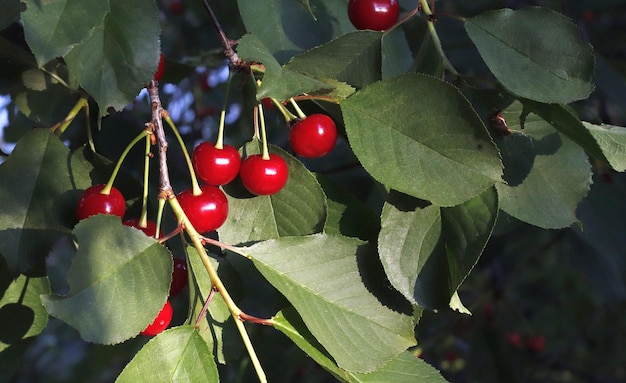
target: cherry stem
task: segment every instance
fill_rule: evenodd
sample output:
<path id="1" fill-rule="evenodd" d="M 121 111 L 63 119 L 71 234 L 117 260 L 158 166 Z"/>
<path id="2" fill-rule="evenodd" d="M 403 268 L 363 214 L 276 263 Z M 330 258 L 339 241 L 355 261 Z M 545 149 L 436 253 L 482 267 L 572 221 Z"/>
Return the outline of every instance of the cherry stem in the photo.
<path id="1" fill-rule="evenodd" d="M 306 117 L 306 115 L 301 109 L 293 97 L 289 99 L 292 106 L 293 106 L 296 111 L 296 112 L 298 115 L 299 119 L 305 119 Z"/>
<path id="2" fill-rule="evenodd" d="M 298 117 L 297 117 L 290 112 L 282 103 L 274 98 L 269 98 L 281 113 L 285 119 L 287 123 L 289 123 L 294 120 L 298 119 Z"/>
<path id="3" fill-rule="evenodd" d="M 409 19 L 414 16 L 419 12 L 421 8 L 421 4 L 418 2 L 417 6 L 412 10 L 402 17 L 402 19 L 398 20 L 394 25 L 383 32 L 384 35 L 388 34 L 388 33 L 404 23 Z"/>
<path id="4" fill-rule="evenodd" d="M 81 97 L 67 115 L 62 121 L 58 122 L 51 127 L 51 131 L 60 135 L 64 133 L 66 129 L 71 123 L 79 112 L 88 105 L 88 101 L 86 97 Z"/>
<path id="5" fill-rule="evenodd" d="M 269 160 L 269 153 L 267 141 L 265 121 L 262 103 L 258 103 L 258 111 L 260 123 L 260 127 L 262 144 L 262 159 L 267 160 Z"/>
<path id="6" fill-rule="evenodd" d="M 156 222 L 156 226 L 155 239 L 160 240 L 159 235 L 161 228 L 162 218 L 165 205 L 165 199 L 159 198 L 158 201 L 157 218 Z M 166 236 L 162 242 L 160 241 L 162 243 L 170 239 Z"/>
<path id="7" fill-rule="evenodd" d="M 147 135 L 145 139 L 146 144 L 145 149 L 144 171 L 143 178 L 143 189 L 142 200 L 141 213 L 139 218 L 138 225 L 141 228 L 146 228 L 148 220 L 147 219 L 148 190 L 149 182 L 149 172 L 151 141 L 151 136 Z M 152 126 L 152 124 L 147 124 L 148 126 Z"/>
<path id="8" fill-rule="evenodd" d="M 456 70 L 447 57 L 444 51 L 439 37 L 434 25 L 434 20 L 432 17 L 432 12 L 427 0 L 419 0 L 419 4 L 421 5 L 423 12 L 427 17 L 427 26 L 435 47 L 442 61 L 444 68 L 448 71 L 454 76 L 461 77 L 457 70 Z"/>
<path id="9" fill-rule="evenodd" d="M 180 146 L 185 158 L 190 175 L 192 186 L 192 194 L 195 196 L 202 194 L 192 163 L 189 153 L 183 140 L 179 132 L 171 118 L 166 110 L 163 110 L 163 117 L 168 124 L 172 130 Z"/>
<path id="10" fill-rule="evenodd" d="M 226 110 L 228 102 L 229 93 L 233 75 L 229 69 L 229 74 L 226 86 L 226 89 L 224 98 L 224 102 L 221 110 L 219 123 L 218 134 L 215 146 L 216 149 L 223 149 L 223 142 L 224 130 Z"/>
<path id="11" fill-rule="evenodd" d="M 205 317 L 209 306 L 215 294 L 215 288 L 211 288 L 209 295 L 206 299 L 201 310 L 201 311 L 196 319 L 195 324 L 195 328 L 199 330 L 199 325 L 201 320 Z"/>
<path id="12" fill-rule="evenodd" d="M 143 130 L 140 134 L 135 137 L 126 147 L 120 156 L 108 181 L 101 191 L 100 193 L 105 195 L 109 195 L 115 179 L 119 171 L 124 160 L 127 156 L 132 147 L 140 141 L 146 136 L 150 134 L 147 130 Z"/>

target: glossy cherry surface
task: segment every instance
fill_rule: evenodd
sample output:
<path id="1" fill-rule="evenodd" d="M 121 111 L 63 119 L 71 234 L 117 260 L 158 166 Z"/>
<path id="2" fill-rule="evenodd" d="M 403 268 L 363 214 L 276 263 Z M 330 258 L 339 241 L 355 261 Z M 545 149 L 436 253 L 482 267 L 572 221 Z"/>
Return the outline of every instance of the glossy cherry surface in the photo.
<path id="1" fill-rule="evenodd" d="M 348 16 L 355 28 L 362 30 L 369 30 L 382 31 L 391 27 L 397 22 L 399 13 L 399 5 L 397 0 L 350 0 L 348 3 Z"/>
<path id="2" fill-rule="evenodd" d="M 215 230 L 221 226 L 226 220 L 228 213 L 228 202 L 223 192 L 217 187 L 210 185 L 202 185 L 200 188 L 202 193 L 196 196 L 193 195 L 192 189 L 188 189 L 178 194 L 177 199 L 191 223 L 199 233 L 203 233 Z"/>
<path id="3" fill-rule="evenodd" d="M 173 265 L 172 280 L 169 293 L 170 297 L 177 295 L 187 286 L 188 282 L 188 272 L 186 260 L 182 258 L 174 257 L 173 260 L 174 264 Z"/>
<path id="4" fill-rule="evenodd" d="M 124 197 L 116 188 L 112 187 L 109 194 L 102 194 L 101 192 L 105 185 L 100 184 L 98 185 L 94 185 L 86 189 L 82 194 L 78 202 L 76 210 L 76 216 L 79 221 L 88 217 L 99 214 L 109 214 L 123 217 L 126 210 L 126 205 Z"/>
<path id="5" fill-rule="evenodd" d="M 158 67 L 154 75 L 154 80 L 158 82 L 161 80 L 164 74 L 165 68 L 165 62 L 164 55 L 161 53 L 159 56 L 159 60 Z"/>
<path id="6" fill-rule="evenodd" d="M 291 146 L 295 153 L 302 157 L 309 158 L 317 158 L 326 155 L 334 148 L 337 138 L 337 132 L 335 123 L 330 117 L 324 114 L 313 114 L 297 122 L 293 125 L 289 133 L 289 141 Z"/>
<path id="7" fill-rule="evenodd" d="M 150 220 L 147 220 L 146 226 L 141 228 L 140 223 L 138 218 L 134 218 L 132 219 L 124 220 L 122 223 L 127 226 L 133 227 L 140 230 L 150 237 L 155 237 L 156 231 L 156 223 Z M 160 231 L 159 237 L 162 237 L 162 233 Z"/>
<path id="8" fill-rule="evenodd" d="M 232 146 L 224 144 L 222 149 L 216 148 L 214 144 L 209 142 L 203 142 L 195 147 L 192 156 L 192 164 L 198 178 L 204 183 L 217 186 L 224 185 L 232 181 L 238 175 L 241 163 L 241 158 L 238 151 Z"/>
<path id="9" fill-rule="evenodd" d="M 269 195 L 277 193 L 283 188 L 287 181 L 288 177 L 288 167 L 286 162 L 279 154 L 269 154 L 269 159 L 265 159 L 259 154 L 248 156 L 242 163 L 240 171 L 240 178 L 245 188 L 252 193 L 258 195 Z"/>
<path id="10" fill-rule="evenodd" d="M 168 299 L 165 304 L 152 323 L 145 328 L 141 333 L 142 335 L 149 336 L 153 336 L 157 335 L 163 331 L 168 327 L 171 322 L 173 315 L 173 309 L 171 304 Z"/>

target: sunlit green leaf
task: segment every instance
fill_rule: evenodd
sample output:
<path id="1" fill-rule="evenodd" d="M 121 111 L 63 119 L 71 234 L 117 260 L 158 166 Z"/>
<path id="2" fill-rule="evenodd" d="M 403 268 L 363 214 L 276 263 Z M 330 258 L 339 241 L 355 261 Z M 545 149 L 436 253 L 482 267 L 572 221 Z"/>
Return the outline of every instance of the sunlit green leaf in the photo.
<path id="1" fill-rule="evenodd" d="M 152 322 L 165 303 L 169 292 L 172 270 L 172 257 L 169 250 L 139 230 L 122 224 L 119 217 L 107 215 L 98 215 L 86 219 L 78 223 L 73 231 L 78 243 L 78 250 L 73 259 L 67 278 L 70 289 L 68 294 L 63 296 L 53 295 L 42 296 L 43 302 L 49 313 L 76 328 L 83 339 L 94 343 L 111 344 L 119 343 L 136 335 Z"/>
<path id="2" fill-rule="evenodd" d="M 593 90 L 592 78 L 594 67 L 593 53 L 590 45 L 582 41 L 578 28 L 570 19 L 547 8 L 529 7 L 518 10 L 504 9 L 485 12 L 466 20 L 465 27 L 488 67 L 507 90 L 518 96 L 546 103 L 567 103 L 586 98 Z"/>
<path id="3" fill-rule="evenodd" d="M 254 196 L 245 190 L 242 185 L 234 184 L 225 188 L 229 202 L 229 216 L 224 224 L 219 229 L 220 239 L 228 243 L 237 244 L 283 236 L 303 235 L 321 232 L 326 216 L 326 205 L 324 193 L 314 176 L 307 170 L 301 162 L 278 147 L 270 146 L 270 152 L 279 154 L 286 160 L 289 170 L 289 176 L 286 184 L 280 192 L 270 196 Z M 261 153 L 261 143 L 256 139 L 246 144 L 242 150 L 247 155 Z"/>
<path id="4" fill-rule="evenodd" d="M 408 347 L 415 344 L 413 330 L 415 323 L 412 315 L 395 311 L 384 305 L 365 286 L 359 271 L 358 257 L 364 256 L 365 247 L 361 241 L 344 237 L 321 234 L 301 237 L 287 237 L 258 243 L 244 250 L 252 259 L 257 268 L 294 306 L 311 332 L 343 369 L 355 372 L 371 372 L 398 355 Z"/>
<path id="5" fill-rule="evenodd" d="M 383 383 L 387 382 L 400 383 L 443 383 L 447 381 L 440 375 L 438 371 L 427 363 L 408 352 L 404 352 L 374 371 L 365 374 L 346 371 L 338 367 L 332 358 L 309 331 L 304 324 L 301 319 L 293 309 L 288 309 L 280 312 L 273 318 L 274 327 L 286 335 L 314 360 L 342 382 L 361 383 Z"/>
<path id="6" fill-rule="evenodd" d="M 626 170 L 626 128 L 618 126 L 614 126 L 605 124 L 597 125 L 584 122 L 582 123 L 596 140 L 609 164 L 617 171 L 621 172 Z"/>
<path id="7" fill-rule="evenodd" d="M 419 198 L 431 201 L 439 206 L 452 206 L 463 202 L 481 193 L 501 179 L 502 166 L 498 152 L 479 117 L 456 87 L 432 77 L 419 74 L 409 74 L 370 85 L 342 102 L 341 106 L 349 142 L 356 155 L 364 167 L 374 178 L 388 187 Z"/>
<path id="8" fill-rule="evenodd" d="M 196 329 L 192 326 L 180 326 L 165 331 L 149 341 L 136 355 L 133 359 L 124 369 L 115 381 L 119 383 L 132 383 L 148 381 L 159 382 L 219 382 L 219 377 L 217 367 L 210 350 Z"/>
<path id="9" fill-rule="evenodd" d="M 262 63 L 266 69 L 263 77 L 263 81 L 256 94 L 257 101 L 267 97 L 271 97 L 281 100 L 285 100 L 303 93 L 313 92 L 322 89 L 331 88 L 331 84 L 321 81 L 309 76 L 289 70 L 280 66 L 280 65 L 263 44 L 255 35 L 250 34 L 241 38 L 237 47 L 237 51 L 242 59 Z"/>

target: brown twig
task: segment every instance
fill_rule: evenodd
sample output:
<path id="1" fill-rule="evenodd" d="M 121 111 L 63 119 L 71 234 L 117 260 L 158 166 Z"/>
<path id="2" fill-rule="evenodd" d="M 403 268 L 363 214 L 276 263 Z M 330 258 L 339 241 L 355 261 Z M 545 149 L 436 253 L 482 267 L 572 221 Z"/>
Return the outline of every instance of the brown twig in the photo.
<path id="1" fill-rule="evenodd" d="M 147 88 L 152 106 L 152 122 L 158 145 L 159 161 L 160 183 L 160 189 L 159 198 L 166 199 L 171 198 L 174 194 L 170 181 L 169 173 L 167 163 L 167 156 L 166 154 L 168 146 L 164 131 L 162 120 L 162 116 L 164 112 L 160 99 L 157 82 L 155 80 L 151 80 Z"/>
<path id="2" fill-rule="evenodd" d="M 224 53 L 229 60 L 233 68 L 242 69 L 248 67 L 248 65 L 245 61 L 241 60 L 235 51 L 234 51 L 233 47 L 237 42 L 229 39 L 226 35 L 213 10 L 207 0 L 202 0 L 205 9 L 209 15 L 212 22 L 217 32 L 221 42 L 224 48 Z"/>

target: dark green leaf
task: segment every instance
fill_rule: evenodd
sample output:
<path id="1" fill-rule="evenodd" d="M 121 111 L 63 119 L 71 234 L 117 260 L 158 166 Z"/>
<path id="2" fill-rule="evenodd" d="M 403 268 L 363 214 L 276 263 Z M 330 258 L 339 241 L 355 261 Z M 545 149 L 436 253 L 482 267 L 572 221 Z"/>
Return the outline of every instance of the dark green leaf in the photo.
<path id="1" fill-rule="evenodd" d="M 86 219 L 78 223 L 73 232 L 77 239 L 78 250 L 73 259 L 67 278 L 70 290 L 66 296 L 50 295 L 41 296 L 44 304 L 49 313 L 76 328 L 83 339 L 94 343 L 111 344 L 119 343 L 136 335 L 152 322 L 163 306 L 168 295 L 171 281 L 172 265 L 172 256 L 166 248 L 137 229 L 122 224 L 119 217 L 107 215 L 98 215 Z"/>
<path id="2" fill-rule="evenodd" d="M 344 35 L 328 43 L 293 58 L 284 68 L 319 79 L 334 79 L 361 88 L 368 84 L 381 79 L 381 32 L 361 31 Z M 334 58 L 329 61 L 329 57 Z"/>
<path id="3" fill-rule="evenodd" d="M 81 43 L 88 38 L 95 28 L 102 25 L 105 16 L 109 10 L 109 1 L 93 0 L 60 0 L 52 1 L 26 0 L 26 9 L 22 14 L 22 18 L 26 40 L 35 56 L 39 66 L 42 66 L 53 58 L 65 56 L 74 46 Z"/>
<path id="4" fill-rule="evenodd" d="M 482 13 L 466 20 L 465 27 L 488 67 L 507 90 L 520 97 L 548 103 L 566 103 L 587 98 L 593 90 L 592 78 L 594 67 L 594 58 L 591 46 L 582 41 L 577 27 L 570 19 L 547 8 L 531 7 L 519 10 L 503 9 Z"/>
<path id="5" fill-rule="evenodd" d="M 294 306 L 313 335 L 333 357 L 342 369 L 355 372 L 371 372 L 395 357 L 408 347 L 415 344 L 413 316 L 396 312 L 385 306 L 364 286 L 356 258 L 366 249 L 361 241 L 344 237 L 321 234 L 301 237 L 287 237 L 258 243 L 244 250 L 252 259 L 257 268 Z"/>
<path id="6" fill-rule="evenodd" d="M 587 156 L 582 148 L 555 130 L 552 126 L 535 115 L 531 114 L 526 118 L 523 131 L 506 136 L 497 141 L 505 166 L 505 178 L 507 184 L 497 184 L 501 209 L 512 216 L 525 222 L 544 228 L 559 228 L 566 227 L 577 221 L 575 214 L 576 207 L 586 195 L 591 183 L 591 169 Z M 502 112 L 512 130 L 521 130 L 519 119 L 522 107 L 517 103 Z"/>
<path id="7" fill-rule="evenodd" d="M 100 105 L 100 115 L 106 115 L 109 107 L 120 110 L 130 103 L 153 76 L 157 68 L 160 49 L 159 37 L 160 29 L 158 8 L 153 0 L 110 0 L 110 9 L 105 18 L 104 22 L 94 29 L 87 39 L 73 48 L 65 57 L 70 72 L 76 77 L 82 86 Z"/>
<path id="8" fill-rule="evenodd" d="M 301 319 L 293 309 L 288 309 L 280 312 L 273 318 L 274 327 L 285 334 L 315 361 L 341 381 L 355 383 L 413 383 L 417 382 L 424 383 L 442 383 L 446 382 L 439 372 L 427 363 L 408 352 L 403 352 L 376 370 L 365 374 L 345 371 L 338 367 L 332 358 L 308 330 Z"/>
<path id="9" fill-rule="evenodd" d="M 529 100 L 521 100 L 523 104 L 523 115 L 529 113 L 533 113 L 549 123 L 556 129 L 585 149 L 588 153 L 596 158 L 608 163 L 608 161 L 604 156 L 603 152 L 595 138 L 587 128 L 582 123 L 573 109 L 567 105 L 549 104 L 540 103 Z"/>
<path id="10" fill-rule="evenodd" d="M 44 258 L 55 241 L 63 235 L 69 233 L 75 221 L 74 211 L 79 192 L 76 188 L 85 188 L 90 185 L 89 166 L 86 162 L 74 158 L 60 140 L 47 129 L 29 131 L 18 143 L 12 153 L 0 167 L 0 198 L 4 206 L 0 211 L 0 252 L 6 259 L 9 269 L 16 273 L 29 270 L 42 268 Z"/>
<path id="11" fill-rule="evenodd" d="M 381 41 L 382 65 L 381 73 L 383 79 L 391 78 L 406 73 L 413 64 L 413 58 L 404 32 L 402 28 L 395 28 L 383 34 Z"/>
<path id="12" fill-rule="evenodd" d="M 278 62 L 282 64 L 289 60 L 292 56 L 327 42 L 339 35 L 353 29 L 347 18 L 346 1 L 329 0 L 317 1 L 312 6 L 312 12 L 316 15 L 316 19 L 312 18 L 310 10 L 299 1 L 287 0 L 238 0 L 237 2 L 240 13 L 247 31 L 257 36 L 261 42 L 265 45 Z"/>
<path id="13" fill-rule="evenodd" d="M 314 175 L 309 172 L 301 162 L 278 147 L 270 146 L 270 152 L 280 154 L 286 161 L 289 168 L 289 178 L 284 188 L 277 194 L 266 196 L 253 196 L 239 185 L 231 185 L 225 188 L 229 202 L 229 216 L 224 224 L 218 231 L 221 240 L 231 244 L 237 244 L 285 236 L 306 235 L 321 231 L 326 217 L 326 202 L 324 194 Z M 245 145 L 243 149 L 245 156 L 262 153 L 260 141 L 254 140 Z"/>
<path id="14" fill-rule="evenodd" d="M 29 338 L 39 335 L 46 325 L 48 319 L 48 315 L 41 302 L 40 295 L 50 293 L 50 287 L 46 277 L 34 278 L 21 275 L 10 284 L 0 299 L 0 352 Z"/>
<path id="15" fill-rule="evenodd" d="M 331 89 L 333 85 L 299 73 L 294 72 L 281 66 L 258 38 L 254 35 L 250 34 L 241 38 L 237 47 L 237 51 L 240 57 L 245 60 L 260 62 L 264 65 L 265 71 L 262 84 L 257 91 L 256 97 L 258 101 L 266 97 L 272 97 L 282 101 L 303 93 L 307 93 L 323 89 Z"/>
<path id="16" fill-rule="evenodd" d="M 419 74 L 409 74 L 370 85 L 342 102 L 341 106 L 349 142 L 356 155 L 364 167 L 374 178 L 388 187 L 419 198 L 431 201 L 439 206 L 452 206 L 463 202 L 481 193 L 501 179 L 502 166 L 498 152 L 479 117 L 456 87 L 432 77 Z"/>
<path id="17" fill-rule="evenodd" d="M 132 383 L 149 381 L 154 382 L 219 382 L 217 367 L 210 350 L 196 329 L 192 326 L 180 326 L 163 332 L 149 341 L 137 354 L 116 379 L 116 383 Z"/>
<path id="18" fill-rule="evenodd" d="M 613 169 L 621 172 L 626 170 L 626 128 L 618 126 L 606 125 L 607 124 L 596 125 L 585 122 L 583 122 L 584 127 L 588 129 L 590 133 L 595 139 L 597 143 L 600 147 L 604 156 Z"/>
<path id="19" fill-rule="evenodd" d="M 497 196 L 494 189 L 491 188 L 478 196 L 460 205 L 444 209 L 433 205 L 406 211 L 388 203 L 383 210 L 382 223 L 378 244 L 381 259 L 390 283 L 410 301 L 426 308 L 440 308 L 448 306 L 455 292 L 478 260 L 491 234 L 497 215 Z"/>

